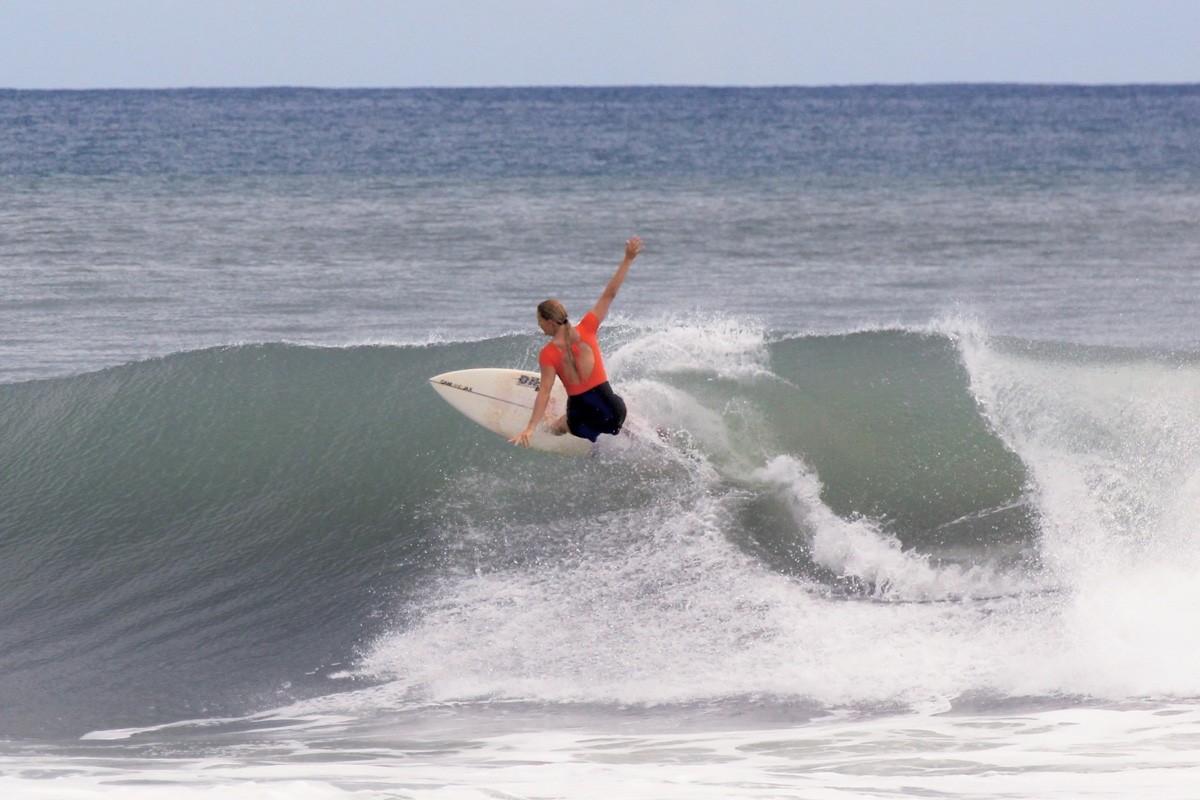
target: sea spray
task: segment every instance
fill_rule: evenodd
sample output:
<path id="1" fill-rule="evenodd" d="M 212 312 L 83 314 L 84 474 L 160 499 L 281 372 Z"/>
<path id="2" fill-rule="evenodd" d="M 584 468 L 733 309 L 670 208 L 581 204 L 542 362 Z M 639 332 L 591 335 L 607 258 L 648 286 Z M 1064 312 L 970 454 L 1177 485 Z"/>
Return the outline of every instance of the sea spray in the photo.
<path id="1" fill-rule="evenodd" d="M 1135 696 L 1191 696 L 1199 692 L 1200 633 L 1194 623 L 1200 565 L 1200 528 L 1195 522 L 1200 456 L 1200 367 L 1192 359 L 1148 353 L 993 342 L 978 334 L 963 338 L 963 355 L 972 375 L 972 385 L 994 427 L 1027 465 L 1041 521 L 1041 556 L 1054 580 L 1067 594 L 1063 611 L 1064 647 L 1050 660 L 1048 684 L 1111 698 Z"/>
<path id="2" fill-rule="evenodd" d="M 824 487 L 798 452 L 777 454 L 791 439 L 780 435 L 789 402 L 807 382 L 774 360 L 782 351 L 843 349 L 844 383 L 822 388 L 851 398 L 866 374 L 853 372 L 855 356 L 874 343 L 905 356 L 892 370 L 932 397 L 957 384 L 960 394 L 940 402 L 971 411 L 965 375 L 955 384 L 956 354 L 943 342 L 899 332 L 771 344 L 734 326 L 726 340 L 709 330 L 707 345 L 657 371 L 647 344 L 654 339 L 691 335 L 686 331 L 620 332 L 626 339 L 611 357 L 635 376 L 626 389 L 633 411 L 651 425 L 671 425 L 667 443 L 653 436 L 638 447 L 603 441 L 595 456 L 547 479 L 544 502 L 515 515 L 502 510 L 519 497 L 535 503 L 540 490 L 527 484 L 545 460 L 522 461 L 522 474 L 469 478 L 440 530 L 453 565 L 408 615 L 410 622 L 376 641 L 360 663 L 361 676 L 390 682 L 396 704 L 478 700 L 565 703 L 708 703 L 765 693 L 814 708 L 946 703 L 964 693 L 993 691 L 1017 679 L 1045 637 L 1027 633 L 1054 600 L 1039 596 L 1037 575 L 1000 568 L 985 546 L 964 557 L 977 535 L 956 520 L 925 522 L 951 540 L 945 557 L 935 545 L 913 550 L 877 519 L 835 512 L 823 499 Z M 952 417 L 950 432 L 925 428 L 889 434 L 916 459 L 929 449 L 921 437 L 967 436 L 981 455 L 989 452 L 985 431 Z M 1027 533 L 1019 526 L 996 534 L 1021 547 Z M 829 408 L 827 424 L 856 424 L 862 417 L 837 418 Z M 1026 647 L 1012 647 L 1018 630 L 1026 630 Z M 886 417 L 866 429 L 877 434 Z"/>
<path id="3" fill-rule="evenodd" d="M 936 565 L 927 553 L 905 548 L 895 536 L 885 531 L 879 523 L 865 518 L 841 519 L 821 501 L 822 487 L 819 480 L 802 462 L 791 456 L 777 456 L 752 476 L 766 485 L 779 487 L 796 521 L 797 535 L 805 537 L 814 565 L 826 571 L 844 588 L 884 600 L 921 601 L 954 599 L 968 601 L 974 596 L 990 596 L 1037 590 L 1041 585 L 1024 574 L 1000 575 L 981 558 L 980 563 L 967 566 L 952 563 Z"/>

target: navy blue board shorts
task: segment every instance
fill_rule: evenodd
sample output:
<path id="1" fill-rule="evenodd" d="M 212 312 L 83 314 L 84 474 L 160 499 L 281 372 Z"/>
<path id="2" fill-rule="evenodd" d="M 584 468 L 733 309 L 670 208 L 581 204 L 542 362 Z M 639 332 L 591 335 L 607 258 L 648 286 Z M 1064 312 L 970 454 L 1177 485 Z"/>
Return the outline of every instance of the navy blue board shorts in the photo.
<path id="1" fill-rule="evenodd" d="M 605 382 L 581 394 L 570 396 L 567 403 L 567 419 L 569 431 L 575 436 L 595 442 L 600 434 L 605 433 L 615 435 L 620 432 L 626 417 L 626 406 L 622 398 L 613 392 L 609 383 Z"/>

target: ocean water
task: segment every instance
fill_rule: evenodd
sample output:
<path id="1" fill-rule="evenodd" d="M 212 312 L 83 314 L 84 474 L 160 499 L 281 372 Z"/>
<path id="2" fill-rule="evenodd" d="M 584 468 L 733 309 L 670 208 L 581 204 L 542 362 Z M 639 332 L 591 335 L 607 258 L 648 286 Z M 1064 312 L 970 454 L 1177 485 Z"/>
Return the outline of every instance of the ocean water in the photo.
<path id="1" fill-rule="evenodd" d="M 0 93 L 0 789 L 5 797 L 494 798 L 1195 797 L 1200 767 L 1200 353 L 1200 87 L 925 86 L 803 89 L 227 90 Z M 647 242 L 600 335 L 610 376 L 630 407 L 629 436 L 605 437 L 589 458 L 559 458 L 512 448 L 442 404 L 425 379 L 451 368 L 536 365 L 535 303 L 558 295 L 577 318 L 595 301 L 634 232 Z"/>

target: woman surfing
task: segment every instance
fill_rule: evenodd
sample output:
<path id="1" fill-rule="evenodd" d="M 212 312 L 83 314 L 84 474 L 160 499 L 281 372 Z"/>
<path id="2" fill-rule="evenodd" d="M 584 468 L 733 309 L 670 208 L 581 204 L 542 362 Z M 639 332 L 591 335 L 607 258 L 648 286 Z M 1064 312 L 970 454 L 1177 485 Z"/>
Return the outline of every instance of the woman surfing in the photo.
<path id="1" fill-rule="evenodd" d="M 641 238 L 634 236 L 626 242 L 624 258 L 596 304 L 576 325 L 572 325 L 563 304 L 555 299 L 547 299 L 537 306 L 537 325 L 551 340 L 539 354 L 540 385 L 529 423 L 525 430 L 510 439 L 511 443 L 528 447 L 530 438 L 545 414 L 556 378 L 561 379 L 568 394 L 566 414 L 546 427 L 554 435 L 571 434 L 594 442 L 603 433 L 615 435 L 620 432 L 626 416 L 625 402 L 609 386 L 596 334 L 626 276 L 633 261 L 643 249 Z"/>

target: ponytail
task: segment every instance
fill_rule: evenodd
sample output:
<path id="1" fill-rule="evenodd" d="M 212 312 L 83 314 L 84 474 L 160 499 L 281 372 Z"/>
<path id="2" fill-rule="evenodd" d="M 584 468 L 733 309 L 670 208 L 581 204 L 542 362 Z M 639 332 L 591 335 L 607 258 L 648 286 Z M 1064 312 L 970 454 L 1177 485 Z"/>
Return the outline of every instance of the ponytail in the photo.
<path id="1" fill-rule="evenodd" d="M 565 376 L 572 384 L 582 383 L 572 349 L 572 340 L 573 329 L 564 306 L 560 301 L 553 299 L 547 299 L 538 305 L 537 311 L 540 316 L 565 328 L 564 338 L 566 343 L 563 355 L 563 364 Z"/>

